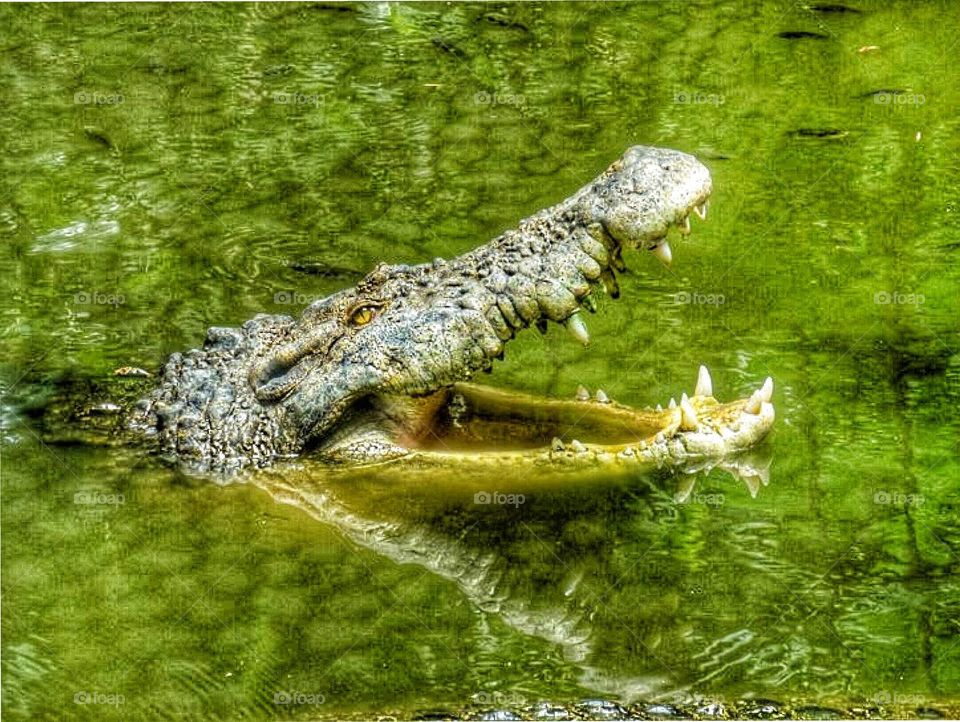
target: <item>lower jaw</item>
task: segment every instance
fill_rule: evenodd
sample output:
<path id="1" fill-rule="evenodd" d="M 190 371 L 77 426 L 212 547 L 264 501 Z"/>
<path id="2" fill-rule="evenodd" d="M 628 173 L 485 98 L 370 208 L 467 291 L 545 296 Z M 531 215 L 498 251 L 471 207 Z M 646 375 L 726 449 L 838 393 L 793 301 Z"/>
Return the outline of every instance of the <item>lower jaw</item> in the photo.
<path id="1" fill-rule="evenodd" d="M 398 444 L 411 450 L 474 452 L 529 450 L 548 448 L 558 440 L 604 445 L 627 444 L 649 438 L 676 425 L 673 410 L 639 410 L 607 402 L 584 403 L 582 399 L 560 400 L 463 383 L 421 398 L 380 398 L 384 418 L 394 429 L 393 437 Z"/>

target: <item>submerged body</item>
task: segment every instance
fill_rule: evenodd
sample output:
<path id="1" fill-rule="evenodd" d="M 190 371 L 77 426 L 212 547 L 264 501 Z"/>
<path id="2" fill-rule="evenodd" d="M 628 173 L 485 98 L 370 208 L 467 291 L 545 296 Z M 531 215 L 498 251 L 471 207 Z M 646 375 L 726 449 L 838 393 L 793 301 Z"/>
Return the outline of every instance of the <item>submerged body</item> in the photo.
<path id="1" fill-rule="evenodd" d="M 133 426 L 156 437 L 163 451 L 193 470 L 225 472 L 310 450 L 330 462 L 373 463 L 402 458 L 482 462 L 496 451 L 498 461 L 553 463 L 569 461 L 682 465 L 733 454 L 760 442 L 774 423 L 770 380 L 749 398 L 723 405 L 714 399 L 709 373 L 702 367 L 695 392 L 664 409 L 638 410 L 609 402 L 602 394 L 593 401 L 557 401 L 507 393 L 466 383 L 477 371 L 488 371 L 515 334 L 533 325 L 544 331 L 548 322 L 564 324 L 584 345 L 590 340 L 580 309 L 594 310 L 594 293 L 619 294 L 615 272 L 626 270 L 620 253 L 625 248 L 648 249 L 669 263 L 668 228 L 689 233 L 691 212 L 704 217 L 711 186 L 709 171 L 692 156 L 675 151 L 638 146 L 630 149 L 598 178 L 561 203 L 521 221 L 517 228 L 460 257 L 414 266 L 381 264 L 357 285 L 309 305 L 300 317 L 260 315 L 238 328 L 210 328 L 203 348 L 170 357 L 158 388 L 138 405 Z"/>

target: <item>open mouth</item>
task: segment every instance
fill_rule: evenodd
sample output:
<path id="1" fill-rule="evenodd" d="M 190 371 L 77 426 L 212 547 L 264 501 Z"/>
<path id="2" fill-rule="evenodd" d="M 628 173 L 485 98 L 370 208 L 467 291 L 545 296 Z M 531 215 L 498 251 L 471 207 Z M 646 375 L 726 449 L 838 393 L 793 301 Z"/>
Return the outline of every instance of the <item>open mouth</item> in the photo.
<path id="1" fill-rule="evenodd" d="M 712 379 L 706 368 L 701 366 L 696 384 L 690 395 L 682 394 L 679 402 L 672 398 L 665 406 L 639 409 L 617 403 L 599 389 L 593 395 L 581 386 L 572 399 L 552 399 L 462 382 L 427 396 L 415 398 L 380 395 L 375 400 L 379 416 L 393 420 L 393 441 L 406 449 L 455 452 L 505 452 L 543 449 L 575 457 L 591 449 L 628 456 L 656 445 L 665 446 L 682 437 L 684 456 L 719 457 L 748 448 L 761 439 L 773 422 L 773 383 L 769 378 L 748 397 L 724 404 L 713 397 Z"/>
<path id="2" fill-rule="evenodd" d="M 581 387 L 573 399 L 550 399 L 463 382 L 420 396 L 377 394 L 362 401 L 382 420 L 387 419 L 392 441 L 405 449 L 458 452 L 503 452 L 543 449 L 576 454 L 590 446 L 628 453 L 639 444 L 665 443 L 682 432 L 692 446 L 710 452 L 712 448 L 741 448 L 753 444 L 772 419 L 772 381 L 768 380 L 751 397 L 724 404 L 713 398 L 713 382 L 707 369 L 702 366 L 694 390 L 660 407 L 638 409 L 612 402 L 601 389 L 593 396 Z M 578 301 L 578 308 L 560 322 L 577 341 L 587 346 L 591 340 L 580 310 L 597 311 L 591 291 L 598 286 L 615 298 L 619 295 L 614 271 L 627 271 L 620 254 L 622 244 L 609 236 L 610 263 L 598 281 Z M 674 224 L 682 235 L 690 234 L 690 214 L 706 219 L 708 189 L 678 214 Z M 668 264 L 672 258 L 665 233 L 637 244 Z M 545 333 L 547 321 L 541 318 L 536 325 Z"/>

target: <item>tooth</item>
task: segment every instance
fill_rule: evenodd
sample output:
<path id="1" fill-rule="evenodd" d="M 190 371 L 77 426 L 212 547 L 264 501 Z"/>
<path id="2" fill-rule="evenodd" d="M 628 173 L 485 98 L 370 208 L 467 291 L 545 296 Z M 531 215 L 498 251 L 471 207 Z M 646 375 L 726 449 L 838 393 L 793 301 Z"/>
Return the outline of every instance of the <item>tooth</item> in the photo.
<path id="1" fill-rule="evenodd" d="M 590 398 L 590 394 L 587 388 L 580 384 L 577 388 L 575 398 L 580 401 L 588 401 Z"/>
<path id="2" fill-rule="evenodd" d="M 681 429 L 689 431 L 693 431 L 697 430 L 699 423 L 696 412 L 685 393 L 681 399 L 680 407 L 681 411 Z"/>
<path id="3" fill-rule="evenodd" d="M 662 406 L 658 403 L 655 410 L 658 412 L 662 412 L 663 410 Z"/>
<path id="4" fill-rule="evenodd" d="M 570 448 L 576 453 L 580 453 L 587 450 L 585 446 L 579 441 L 575 439 L 573 439 L 570 444 Z"/>
<path id="5" fill-rule="evenodd" d="M 602 389 L 598 389 L 595 396 L 595 400 L 600 403 L 608 403 L 611 401 L 607 395 Z"/>
<path id="6" fill-rule="evenodd" d="M 678 224 L 681 234 L 685 235 L 689 235 L 691 231 L 691 225 L 689 215 L 682 217 Z"/>
<path id="7" fill-rule="evenodd" d="M 673 397 L 672 396 L 667 407 L 670 409 L 674 409 L 677 407 L 677 403 Z"/>
<path id="8" fill-rule="evenodd" d="M 773 382 L 771 377 L 767 377 L 759 391 L 760 400 L 765 403 L 769 403 L 772 397 L 773 389 Z"/>
<path id="9" fill-rule="evenodd" d="M 668 265 L 672 262 L 672 253 L 668 241 L 664 241 L 651 250 L 653 255 L 664 263 Z"/>
<path id="10" fill-rule="evenodd" d="M 658 444 L 662 444 L 666 438 L 665 434 L 661 431 L 656 434 L 654 438 L 654 443 Z"/>
<path id="11" fill-rule="evenodd" d="M 703 364 L 699 368 L 699 373 L 694 395 L 697 396 L 713 396 L 712 384 L 712 380 L 708 370 Z"/>
<path id="12" fill-rule="evenodd" d="M 581 305 L 591 313 L 597 313 L 597 307 L 594 299 L 592 294 L 588 294 L 581 299 Z"/>
<path id="13" fill-rule="evenodd" d="M 708 201 L 704 200 L 700 205 L 695 206 L 694 211 L 698 216 L 702 220 L 706 220 L 707 216 L 708 205 Z"/>
<path id="14" fill-rule="evenodd" d="M 584 322 L 579 313 L 575 313 L 568 318 L 565 325 L 570 334 L 585 347 L 589 345 L 590 341 L 588 330 Z"/>
<path id="15" fill-rule="evenodd" d="M 675 502 L 682 503 L 686 501 L 690 496 L 695 487 L 697 479 L 693 474 L 679 479 L 677 492 L 674 497 Z"/>
<path id="16" fill-rule="evenodd" d="M 561 452 L 565 450 L 565 446 L 561 439 L 557 437 L 553 437 L 551 444 L 551 450 L 557 452 Z"/>
<path id="17" fill-rule="evenodd" d="M 759 414 L 762 407 L 762 403 L 761 390 L 753 392 L 746 405 L 745 409 L 748 413 L 755 414 Z"/>

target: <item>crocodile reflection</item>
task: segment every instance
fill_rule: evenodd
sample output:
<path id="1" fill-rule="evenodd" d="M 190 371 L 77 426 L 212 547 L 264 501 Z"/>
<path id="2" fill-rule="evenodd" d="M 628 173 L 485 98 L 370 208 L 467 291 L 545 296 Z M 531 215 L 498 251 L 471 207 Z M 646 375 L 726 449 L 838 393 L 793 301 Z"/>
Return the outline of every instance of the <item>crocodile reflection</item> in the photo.
<path id="1" fill-rule="evenodd" d="M 698 559 L 675 553 L 675 548 L 705 535 L 702 528 L 729 498 L 746 505 L 769 482 L 770 450 L 765 446 L 687 474 L 651 469 L 611 478 L 609 471 L 559 473 L 555 468 L 539 477 L 509 470 L 452 478 L 440 486 L 435 481 L 436 469 L 386 466 L 335 470 L 309 458 L 254 473 L 248 479 L 279 502 L 293 505 L 318 521 L 335 526 L 348 540 L 401 564 L 415 564 L 455 584 L 483 615 L 494 615 L 521 633 L 538 637 L 558 646 L 567 661 L 579 665 L 582 685 L 600 692 L 635 698 L 674 693 L 677 685 L 666 664 L 661 675 L 638 674 L 638 670 L 610 670 L 608 653 L 626 641 L 644 648 L 655 661 L 658 647 L 670 641 L 659 639 L 658 616 L 680 617 L 680 591 L 663 593 L 678 580 L 692 588 L 698 586 Z M 620 609 L 647 609 L 640 628 L 619 619 Z M 620 638 L 620 644 L 611 644 L 610 635 Z"/>

